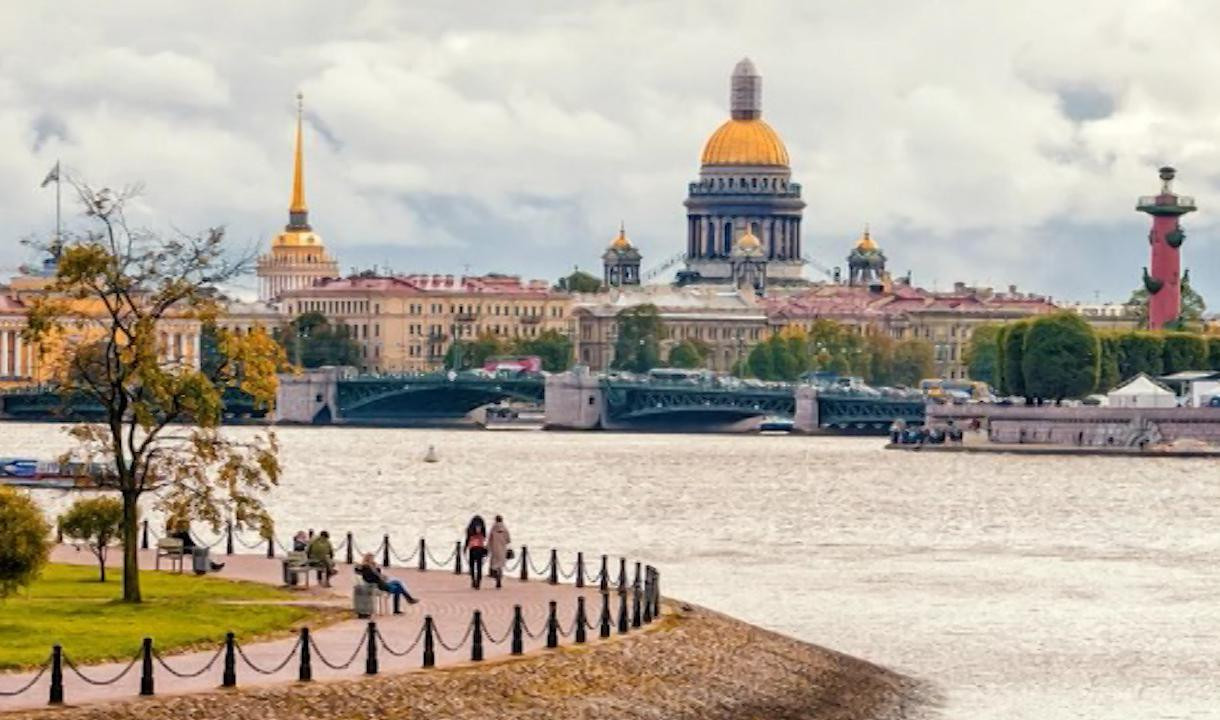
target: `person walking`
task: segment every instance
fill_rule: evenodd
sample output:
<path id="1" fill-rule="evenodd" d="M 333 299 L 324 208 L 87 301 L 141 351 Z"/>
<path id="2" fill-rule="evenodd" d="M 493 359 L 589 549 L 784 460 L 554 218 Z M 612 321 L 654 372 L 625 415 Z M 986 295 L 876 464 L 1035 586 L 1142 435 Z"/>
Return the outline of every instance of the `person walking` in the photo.
<path id="1" fill-rule="evenodd" d="M 495 585 L 497 589 L 502 587 L 502 582 L 505 566 L 511 552 L 510 544 L 511 540 L 510 535 L 501 515 L 496 515 L 488 539 L 489 567 L 489 575 L 495 579 Z"/>
<path id="2" fill-rule="evenodd" d="M 402 596 L 408 604 L 415 604 L 419 602 L 417 598 L 412 596 L 401 580 L 388 578 L 383 571 L 377 566 L 372 553 L 365 553 L 362 559 L 362 564 L 355 566 L 355 571 L 364 582 L 377 586 L 382 591 L 391 594 L 391 596 L 398 595 Z M 402 614 L 402 610 L 396 610 L 394 614 Z"/>
<path id="3" fill-rule="evenodd" d="M 481 585 L 484 559 L 487 554 L 487 533 L 485 523 L 481 516 L 475 515 L 468 523 L 464 548 L 468 555 L 468 563 L 472 587 L 477 590 Z"/>

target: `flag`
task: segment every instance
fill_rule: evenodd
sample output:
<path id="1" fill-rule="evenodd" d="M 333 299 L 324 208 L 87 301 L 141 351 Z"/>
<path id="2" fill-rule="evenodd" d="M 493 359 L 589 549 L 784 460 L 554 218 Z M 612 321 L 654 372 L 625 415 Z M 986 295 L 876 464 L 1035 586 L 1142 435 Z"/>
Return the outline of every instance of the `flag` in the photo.
<path id="1" fill-rule="evenodd" d="M 53 182 L 59 183 L 60 177 L 60 164 L 57 160 L 56 164 L 49 172 L 40 185 L 40 188 L 44 188 L 49 184 Z"/>

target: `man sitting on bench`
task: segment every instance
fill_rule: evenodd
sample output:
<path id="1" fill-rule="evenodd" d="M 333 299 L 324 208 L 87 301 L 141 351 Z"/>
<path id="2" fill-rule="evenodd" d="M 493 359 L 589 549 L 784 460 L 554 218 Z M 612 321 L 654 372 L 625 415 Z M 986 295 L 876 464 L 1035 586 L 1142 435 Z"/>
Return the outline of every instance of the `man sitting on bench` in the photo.
<path id="1" fill-rule="evenodd" d="M 310 565 L 318 568 L 322 574 L 321 582 L 324 587 L 330 587 L 330 578 L 336 574 L 334 558 L 334 551 L 330 541 L 328 531 L 324 530 L 311 541 L 306 551 L 308 560 Z"/>
<path id="2" fill-rule="evenodd" d="M 182 540 L 183 554 L 189 558 L 196 546 L 190 531 L 190 521 L 172 518 L 167 521 L 166 531 L 169 538 Z M 210 568 L 212 572 L 217 572 L 223 569 L 226 564 L 210 561 Z"/>

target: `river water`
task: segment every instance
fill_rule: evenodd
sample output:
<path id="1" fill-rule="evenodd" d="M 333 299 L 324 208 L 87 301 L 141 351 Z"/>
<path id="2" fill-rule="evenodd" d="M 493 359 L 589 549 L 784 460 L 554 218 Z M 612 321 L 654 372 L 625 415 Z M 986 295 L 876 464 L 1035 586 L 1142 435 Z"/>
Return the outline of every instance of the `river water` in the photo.
<path id="1" fill-rule="evenodd" d="M 887 453 L 880 439 L 397 429 L 281 428 L 285 478 L 268 501 L 281 531 L 307 527 L 356 532 L 369 545 L 387 531 L 404 551 L 418 535 L 451 542 L 472 513 L 504 514 L 516 543 L 622 554 L 656 564 L 662 571 L 664 593 L 723 611 L 751 622 L 927 679 L 944 693 L 946 718 L 1220 718 L 1220 462 L 1209 460 Z M 70 444 L 56 425 L 0 424 L 0 454 L 52 458 Z M 49 508 L 66 503 L 65 493 L 38 491 Z M 428 445 L 435 445 L 442 462 L 421 463 Z"/>

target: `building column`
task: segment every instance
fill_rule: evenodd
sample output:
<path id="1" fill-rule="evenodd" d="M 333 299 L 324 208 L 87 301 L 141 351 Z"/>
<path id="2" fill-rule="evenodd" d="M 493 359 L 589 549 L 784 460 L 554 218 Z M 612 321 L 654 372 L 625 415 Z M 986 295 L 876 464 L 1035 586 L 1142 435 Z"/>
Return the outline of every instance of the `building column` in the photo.
<path id="1" fill-rule="evenodd" d="M 201 348 L 201 332 L 196 331 L 193 336 L 193 356 L 192 365 L 194 369 L 201 369 L 202 365 Z"/>
<path id="2" fill-rule="evenodd" d="M 14 367 L 13 376 L 18 378 L 23 377 L 24 368 L 22 355 L 23 347 L 22 339 L 19 333 L 12 333 L 14 336 Z"/>
<path id="3" fill-rule="evenodd" d="M 9 376 L 9 341 L 10 331 L 4 330 L 0 332 L 0 377 L 5 377 Z"/>

